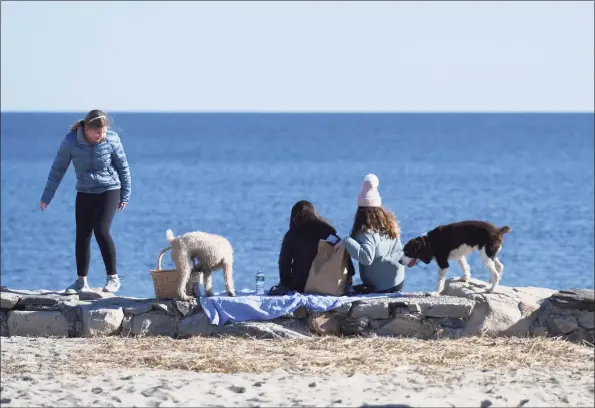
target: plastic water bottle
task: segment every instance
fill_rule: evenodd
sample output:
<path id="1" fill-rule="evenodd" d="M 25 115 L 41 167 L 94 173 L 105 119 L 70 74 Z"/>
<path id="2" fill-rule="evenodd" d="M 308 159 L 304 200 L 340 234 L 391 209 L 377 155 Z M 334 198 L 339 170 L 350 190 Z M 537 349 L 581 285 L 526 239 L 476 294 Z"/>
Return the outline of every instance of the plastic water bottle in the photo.
<path id="1" fill-rule="evenodd" d="M 261 269 L 259 270 L 256 275 L 256 295 L 264 295 L 265 293 L 264 285 L 265 283 L 265 276 Z"/>

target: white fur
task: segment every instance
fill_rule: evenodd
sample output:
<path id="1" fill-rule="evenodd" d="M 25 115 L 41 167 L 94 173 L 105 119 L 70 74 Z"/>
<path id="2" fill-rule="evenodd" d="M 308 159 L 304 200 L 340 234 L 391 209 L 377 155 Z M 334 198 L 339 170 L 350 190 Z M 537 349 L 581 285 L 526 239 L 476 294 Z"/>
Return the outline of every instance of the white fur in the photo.
<path id="1" fill-rule="evenodd" d="M 201 274 L 199 283 L 202 283 L 204 274 L 205 295 L 212 296 L 212 272 L 217 269 L 222 268 L 224 272 L 224 277 L 226 289 L 228 296 L 235 296 L 235 291 L 233 279 L 233 250 L 229 241 L 222 236 L 199 231 L 189 232 L 176 238 L 172 230 L 167 230 L 166 235 L 166 239 L 170 242 L 172 247 L 171 256 L 172 260 L 175 264 L 180 274 L 180 280 L 178 286 L 178 295 L 180 299 L 186 300 L 190 299 L 185 292 L 186 284 L 193 270 L 193 259 L 197 259 L 200 264 Z"/>
<path id="2" fill-rule="evenodd" d="M 475 250 L 479 250 L 481 259 L 483 264 L 490 273 L 490 278 L 489 282 L 491 285 L 489 289 L 490 292 L 494 290 L 501 279 L 504 267 L 497 257 L 490 259 L 487 255 L 484 248 L 480 250 L 477 246 L 471 246 L 464 244 L 459 247 L 451 251 L 448 257 L 449 260 L 457 260 L 463 273 L 461 281 L 468 283 L 471 277 L 470 267 L 467 261 L 466 257 Z M 449 268 L 443 269 L 439 268 L 437 285 L 435 290 L 429 295 L 436 296 L 443 292 L 446 278 Z M 407 265 L 414 259 L 403 255 L 399 261 L 402 265 Z M 436 261 L 435 256 L 432 260 Z"/>
<path id="3" fill-rule="evenodd" d="M 489 289 L 490 292 L 494 290 L 500 281 L 504 267 L 497 257 L 494 257 L 493 260 L 488 257 L 485 251 L 485 247 L 480 250 L 477 246 L 471 246 L 464 244 L 459 247 L 451 251 L 448 257 L 449 260 L 456 259 L 463 272 L 463 275 L 460 280 L 467 283 L 471 277 L 470 266 L 468 265 L 466 257 L 475 250 L 479 250 L 482 263 L 490 273 L 490 278 L 489 282 L 491 285 Z M 438 275 L 438 282 L 435 293 L 441 294 L 444 288 L 448 268 L 443 270 L 439 268 Z"/>

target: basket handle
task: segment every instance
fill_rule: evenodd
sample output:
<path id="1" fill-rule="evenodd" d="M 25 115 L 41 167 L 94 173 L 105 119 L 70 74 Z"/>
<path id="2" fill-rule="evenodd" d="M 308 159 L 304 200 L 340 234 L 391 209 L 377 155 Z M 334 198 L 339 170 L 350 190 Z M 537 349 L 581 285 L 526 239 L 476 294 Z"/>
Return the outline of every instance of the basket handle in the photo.
<path id="1" fill-rule="evenodd" d="M 171 249 L 172 249 L 172 246 L 169 246 L 161 251 L 158 258 L 157 266 L 157 270 L 161 270 L 161 265 L 162 259 L 164 254 Z"/>

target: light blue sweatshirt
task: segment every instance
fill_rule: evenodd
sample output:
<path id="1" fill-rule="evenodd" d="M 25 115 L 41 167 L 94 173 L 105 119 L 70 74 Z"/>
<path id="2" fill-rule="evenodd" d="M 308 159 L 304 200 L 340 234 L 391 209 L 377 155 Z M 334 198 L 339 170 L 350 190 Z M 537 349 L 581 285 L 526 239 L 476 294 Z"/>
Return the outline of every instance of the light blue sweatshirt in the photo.
<path id="1" fill-rule="evenodd" d="M 350 237 L 344 239 L 346 250 L 350 256 L 359 262 L 359 271 L 362 282 L 370 286 L 377 291 L 389 289 L 398 285 L 404 281 L 405 273 L 404 266 L 398 262 L 403 255 L 403 248 L 399 238 L 393 240 L 384 233 L 380 234 L 369 230 L 357 233 L 354 239 Z"/>

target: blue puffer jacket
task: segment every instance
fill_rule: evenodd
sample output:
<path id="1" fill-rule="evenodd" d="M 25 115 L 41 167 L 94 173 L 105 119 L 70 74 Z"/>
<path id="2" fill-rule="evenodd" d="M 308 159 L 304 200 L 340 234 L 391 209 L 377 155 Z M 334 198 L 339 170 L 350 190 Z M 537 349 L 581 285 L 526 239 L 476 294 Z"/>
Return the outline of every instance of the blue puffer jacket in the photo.
<path id="1" fill-rule="evenodd" d="M 41 201 L 49 204 L 53 197 L 72 160 L 77 180 L 76 188 L 78 192 L 99 194 L 110 190 L 121 189 L 121 202 L 127 203 L 130 199 L 131 189 L 131 178 L 127 159 L 118 134 L 109 130 L 102 142 L 95 144 L 89 143 L 84 136 L 82 128 L 67 134 L 60 145 L 49 174 L 45 189 L 42 195 Z"/>

